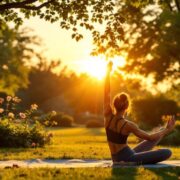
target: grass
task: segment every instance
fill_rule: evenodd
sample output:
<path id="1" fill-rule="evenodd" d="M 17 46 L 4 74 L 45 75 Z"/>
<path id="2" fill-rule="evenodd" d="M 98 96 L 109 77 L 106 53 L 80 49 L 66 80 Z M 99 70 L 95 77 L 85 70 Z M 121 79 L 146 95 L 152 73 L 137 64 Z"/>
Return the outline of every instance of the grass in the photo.
<path id="1" fill-rule="evenodd" d="M 113 179 L 134 180 L 138 179 L 151 180 L 159 180 L 161 179 L 176 180 L 179 178 L 180 174 L 180 168 L 166 168 L 160 169 L 146 168 L 141 167 L 137 168 L 117 168 L 113 169 L 109 168 L 75 168 L 61 169 L 53 168 L 55 169 L 43 168 L 36 168 L 32 170 L 32 169 L 25 168 L 11 169 L 2 169 L 0 172 L 0 179 L 5 180 L 15 179 L 19 179 L 24 180 L 22 179 L 39 180 L 60 180 L 64 179 L 81 180 L 86 179 L 84 180 L 92 179 L 90 180 L 101 179 Z"/>
<path id="2" fill-rule="evenodd" d="M 110 159 L 110 154 L 106 140 L 105 132 L 103 128 L 96 129 L 76 128 L 66 128 L 64 129 L 49 129 L 54 135 L 52 144 L 43 148 L 37 148 L 25 149 L 21 148 L 17 149 L 9 149 L 5 148 L 0 150 L 0 160 L 15 159 L 23 160 L 21 159 L 46 158 L 64 158 L 103 159 Z M 65 169 L 53 168 L 37 168 L 31 169 L 25 168 L 21 168 L 1 169 L 0 174 L 0 180 L 21 179 L 42 180 L 74 179 L 78 180 L 87 179 L 117 179 L 130 180 L 143 179 L 147 180 L 172 179 L 178 179 L 180 176 L 180 168 L 162 168 L 158 169 L 138 167 L 139 168 L 114 168 L 116 169 L 108 168 L 69 168 Z M 173 154 L 172 159 L 180 159 L 180 148 L 171 147 Z M 130 136 L 129 141 L 130 146 L 134 146 L 137 144 L 137 140 L 134 136 Z"/>
<path id="3" fill-rule="evenodd" d="M 49 158 L 53 159 L 62 158 L 70 158 L 93 159 L 110 159 L 110 154 L 108 146 L 106 140 L 105 132 L 103 128 L 94 129 L 80 128 L 66 128 L 62 129 L 50 129 L 50 130 L 53 134 L 54 135 L 52 144 L 47 146 L 43 148 L 34 148 L 26 149 L 22 148 L 16 149 L 1 148 L 0 151 L 0 160 L 8 160 L 15 159 L 19 160 L 28 159 L 40 158 L 42 159 Z M 173 152 L 171 159 L 180 159 L 180 148 L 176 147 L 170 147 Z M 134 146 L 137 144 L 137 140 L 134 136 L 130 136 L 129 141 L 130 146 Z"/>

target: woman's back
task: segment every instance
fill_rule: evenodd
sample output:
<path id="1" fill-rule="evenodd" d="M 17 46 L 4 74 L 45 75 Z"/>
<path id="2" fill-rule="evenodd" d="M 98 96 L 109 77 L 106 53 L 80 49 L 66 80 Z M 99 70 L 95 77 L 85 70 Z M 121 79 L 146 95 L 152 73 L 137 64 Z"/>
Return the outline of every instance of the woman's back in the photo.
<path id="1" fill-rule="evenodd" d="M 111 154 L 115 154 L 116 153 L 122 149 L 127 146 L 127 139 L 129 134 L 126 128 L 128 121 L 123 118 L 124 117 L 119 117 L 115 115 L 111 115 L 113 116 L 106 117 L 105 120 L 105 126 L 107 138 L 111 153 Z"/>

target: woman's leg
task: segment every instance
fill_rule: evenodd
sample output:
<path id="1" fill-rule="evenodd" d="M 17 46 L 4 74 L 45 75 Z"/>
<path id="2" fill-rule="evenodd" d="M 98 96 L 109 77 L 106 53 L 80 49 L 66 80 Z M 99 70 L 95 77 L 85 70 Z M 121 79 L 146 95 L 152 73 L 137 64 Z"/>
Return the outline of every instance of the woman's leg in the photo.
<path id="1" fill-rule="evenodd" d="M 167 159 L 171 156 L 172 152 L 168 149 L 158 149 L 160 150 L 149 151 L 138 153 L 134 153 L 134 155 L 129 158 L 128 161 L 133 162 L 137 162 L 139 164 L 153 164 L 163 161 Z"/>
<path id="2" fill-rule="evenodd" d="M 151 141 L 145 140 L 140 143 L 134 148 L 133 149 L 136 153 L 140 152 L 149 151 L 155 147 L 153 146 L 156 146 L 159 142 L 161 139 L 162 138 L 159 139 L 155 141 Z"/>

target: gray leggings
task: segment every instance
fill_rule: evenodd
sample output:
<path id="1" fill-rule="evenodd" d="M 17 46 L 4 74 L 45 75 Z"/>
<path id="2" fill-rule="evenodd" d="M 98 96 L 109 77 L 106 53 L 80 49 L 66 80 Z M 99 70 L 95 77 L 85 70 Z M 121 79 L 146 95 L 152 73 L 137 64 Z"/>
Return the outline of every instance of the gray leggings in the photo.
<path id="1" fill-rule="evenodd" d="M 118 162 L 122 161 L 129 162 L 135 162 L 138 164 L 154 164 L 163 161 L 167 159 L 171 156 L 172 152 L 168 149 L 166 149 L 150 150 L 160 141 L 149 141 L 145 140 L 139 144 L 133 149 L 132 149 L 128 146 L 119 151 L 117 154 L 113 155 L 112 154 L 112 158 L 113 162 Z"/>

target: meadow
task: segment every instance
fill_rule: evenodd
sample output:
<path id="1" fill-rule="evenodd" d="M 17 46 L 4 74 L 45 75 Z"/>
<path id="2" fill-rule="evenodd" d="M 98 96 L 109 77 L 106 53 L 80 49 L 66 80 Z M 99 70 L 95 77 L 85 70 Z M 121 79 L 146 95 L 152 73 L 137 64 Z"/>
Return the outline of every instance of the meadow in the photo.
<path id="1" fill-rule="evenodd" d="M 54 137 L 53 138 L 52 144 L 48 145 L 43 148 L 35 148 L 25 149 L 21 148 L 17 149 L 9 149 L 5 148 L 0 150 L 0 160 L 21 159 L 48 158 L 55 159 L 60 158 L 64 158 L 97 159 L 110 159 L 110 155 L 106 140 L 104 128 L 90 129 L 85 128 L 81 128 L 59 128 L 49 129 L 48 131 L 52 132 Z M 177 179 L 180 175 L 180 168 L 158 168 L 160 169 L 138 167 L 136 168 L 114 168 L 116 169 L 108 168 L 70 168 L 64 169 L 52 168 L 37 168 L 33 169 L 23 168 L 1 169 L 0 174 L 0 179 L 4 180 L 15 179 L 26 179 L 37 180 L 46 179 L 50 180 L 63 179 L 123 179 L 139 179 L 143 178 L 147 180 L 172 179 Z M 173 152 L 171 159 L 180 159 L 180 148 L 176 147 L 170 147 Z M 130 146 L 134 147 L 138 140 L 134 136 L 130 136 L 129 140 Z M 163 146 L 159 146 L 156 148 L 160 148 Z"/>
<path id="2" fill-rule="evenodd" d="M 93 129 L 89 128 L 77 127 L 79 128 L 53 128 L 47 130 L 53 134 L 53 136 L 51 144 L 46 146 L 43 148 L 0 148 L 0 160 L 8 160 L 15 159 L 19 160 L 40 158 L 41 159 L 62 159 L 60 158 L 69 159 L 73 158 L 76 159 L 110 159 L 110 154 L 106 140 L 105 132 L 103 128 L 97 128 Z M 180 159 L 180 147 L 170 147 L 173 153 L 171 159 Z M 133 147 L 138 143 L 138 139 L 134 136 L 130 136 L 128 140 L 131 147 Z M 164 146 L 157 146 L 157 148 L 161 148 Z"/>

